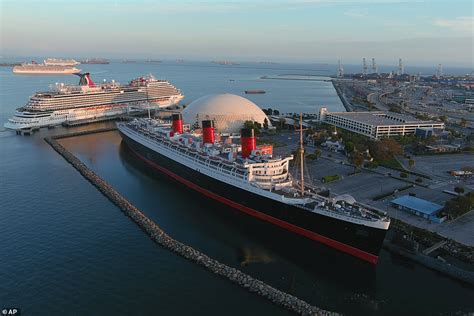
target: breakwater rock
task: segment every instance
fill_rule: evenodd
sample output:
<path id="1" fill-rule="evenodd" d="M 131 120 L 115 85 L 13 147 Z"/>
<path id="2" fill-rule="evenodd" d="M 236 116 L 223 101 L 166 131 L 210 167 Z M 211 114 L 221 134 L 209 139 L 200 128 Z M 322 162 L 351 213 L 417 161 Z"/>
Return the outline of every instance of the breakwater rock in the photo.
<path id="1" fill-rule="evenodd" d="M 89 131 L 44 138 L 46 142 L 77 170 L 82 175 L 112 202 L 116 205 L 148 235 L 153 240 L 157 243 L 175 253 L 205 268 L 215 274 L 227 279 L 240 286 L 269 300 L 274 303 L 298 314 L 305 315 L 339 315 L 338 313 L 330 312 L 311 305 L 304 301 L 294 296 L 279 290 L 235 268 L 230 267 L 204 254 L 197 250 L 174 239 L 168 235 L 157 224 L 151 220 L 142 212 L 121 195 L 110 185 L 91 170 L 76 157 L 55 140 L 56 139 L 93 133 L 109 131 L 114 129 L 101 129 L 101 130 Z"/>

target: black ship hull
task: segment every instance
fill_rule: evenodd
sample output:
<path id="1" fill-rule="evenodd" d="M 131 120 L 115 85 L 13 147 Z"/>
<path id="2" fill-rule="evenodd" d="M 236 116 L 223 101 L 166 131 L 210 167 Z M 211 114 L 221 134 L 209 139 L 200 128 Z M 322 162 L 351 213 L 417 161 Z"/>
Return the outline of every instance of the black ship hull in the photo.
<path id="1" fill-rule="evenodd" d="M 336 219 L 262 196 L 220 181 L 199 172 L 154 151 L 131 138 L 121 132 L 122 139 L 135 155 L 159 172 L 200 193 L 211 199 L 221 202 L 246 214 L 275 225 L 281 228 L 303 236 L 373 264 L 377 263 L 379 253 L 387 230 L 365 226 L 354 223 Z"/>

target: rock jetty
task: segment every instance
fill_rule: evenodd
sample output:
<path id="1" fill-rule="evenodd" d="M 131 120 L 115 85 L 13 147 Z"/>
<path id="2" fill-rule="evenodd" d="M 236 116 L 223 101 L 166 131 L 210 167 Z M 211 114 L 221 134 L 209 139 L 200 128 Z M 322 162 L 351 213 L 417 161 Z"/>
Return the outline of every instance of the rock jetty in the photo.
<path id="1" fill-rule="evenodd" d="M 175 253 L 205 268 L 215 274 L 227 279 L 251 292 L 259 295 L 282 307 L 301 315 L 339 315 L 338 313 L 330 312 L 311 305 L 304 301 L 294 296 L 279 290 L 235 268 L 230 267 L 204 254 L 197 250 L 174 239 L 168 235 L 154 222 L 122 196 L 110 185 L 91 170 L 69 151 L 56 141 L 56 139 L 114 130 L 114 128 L 107 128 L 98 130 L 81 132 L 50 137 L 46 137 L 45 141 L 78 171 L 82 175 L 112 202 L 116 205 L 148 235 L 153 240 L 157 243 Z"/>

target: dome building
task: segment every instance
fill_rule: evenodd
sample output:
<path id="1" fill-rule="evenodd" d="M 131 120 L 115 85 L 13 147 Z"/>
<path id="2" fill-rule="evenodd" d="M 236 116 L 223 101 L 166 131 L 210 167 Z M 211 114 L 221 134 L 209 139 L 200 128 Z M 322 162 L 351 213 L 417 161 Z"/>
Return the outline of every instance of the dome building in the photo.
<path id="1" fill-rule="evenodd" d="M 201 120 L 214 120 L 216 129 L 220 132 L 227 133 L 239 133 L 245 121 L 255 121 L 262 124 L 266 118 L 270 127 L 271 124 L 265 113 L 254 103 L 247 99 L 237 95 L 231 94 L 217 94 L 204 96 L 192 102 L 182 111 L 183 121 L 192 125 L 197 123 L 201 127 Z"/>

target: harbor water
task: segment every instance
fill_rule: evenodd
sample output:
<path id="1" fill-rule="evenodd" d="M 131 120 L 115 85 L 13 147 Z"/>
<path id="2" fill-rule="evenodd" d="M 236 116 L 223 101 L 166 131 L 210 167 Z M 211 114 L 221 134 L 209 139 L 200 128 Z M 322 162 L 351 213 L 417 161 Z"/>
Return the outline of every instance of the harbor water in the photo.
<path id="1" fill-rule="evenodd" d="M 43 129 L 30 136 L 19 136 L 3 129 L 0 133 L 0 217 L 2 258 L 0 262 L 0 307 L 17 307 L 26 315 L 86 314 L 91 315 L 159 314 L 168 315 L 208 314 L 213 315 L 283 315 L 289 312 L 195 265 L 155 244 L 113 204 L 102 195 L 43 140 L 48 135 L 113 126 L 113 121 L 70 128 Z M 153 172 L 134 158 L 123 144 L 116 131 L 59 140 L 62 144 L 173 237 L 230 266 L 234 267 L 321 308 L 350 315 L 461 315 L 474 311 L 473 288 L 382 250 L 378 265 L 374 267 L 360 261 L 299 238 L 210 201 Z M 326 81 L 278 80 L 260 78 L 287 75 L 332 75 L 332 70 L 323 65 L 244 64 L 237 66 L 225 66 L 208 63 L 164 63 L 112 63 L 108 65 L 79 65 L 98 82 L 107 79 L 125 83 L 132 78 L 150 73 L 161 79 L 167 79 L 180 88 L 185 96 L 184 103 L 188 103 L 205 94 L 226 92 L 238 94 L 250 99 L 261 107 L 277 109 L 281 112 L 297 112 L 316 113 L 322 105 L 333 111 L 345 111 L 331 83 Z M 0 122 L 4 122 L 37 91 L 44 90 L 56 82 L 77 83 L 77 76 L 33 76 L 13 75 L 10 68 L 0 68 Z M 261 88 L 266 94 L 245 95 L 244 90 Z"/>

